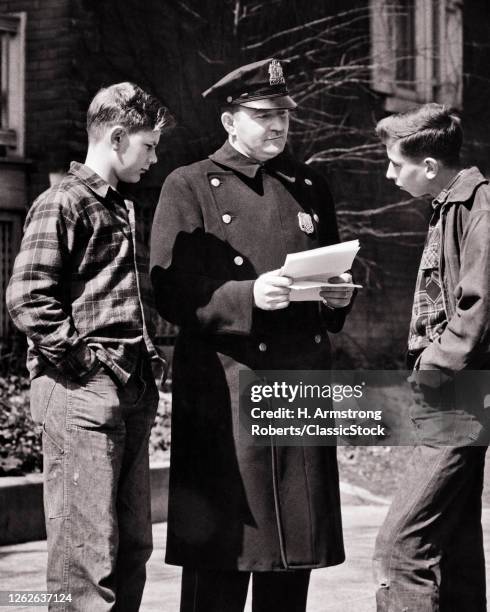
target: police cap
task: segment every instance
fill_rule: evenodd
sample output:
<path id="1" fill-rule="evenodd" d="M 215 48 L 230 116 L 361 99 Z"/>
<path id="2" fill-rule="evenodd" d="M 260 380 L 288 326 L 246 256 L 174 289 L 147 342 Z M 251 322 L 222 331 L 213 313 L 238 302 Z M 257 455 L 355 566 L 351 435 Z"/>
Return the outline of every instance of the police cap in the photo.
<path id="1" fill-rule="evenodd" d="M 216 100 L 220 105 L 233 104 L 259 109 L 294 109 L 297 105 L 289 95 L 282 65 L 277 59 L 265 59 L 238 68 L 229 73 L 208 89 L 201 95 L 205 98 Z"/>

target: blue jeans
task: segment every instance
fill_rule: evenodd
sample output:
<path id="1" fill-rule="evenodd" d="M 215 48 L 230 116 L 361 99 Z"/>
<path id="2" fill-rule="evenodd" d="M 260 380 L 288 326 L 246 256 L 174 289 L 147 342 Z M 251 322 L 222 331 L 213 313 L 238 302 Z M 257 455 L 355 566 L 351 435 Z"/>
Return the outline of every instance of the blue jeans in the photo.
<path id="1" fill-rule="evenodd" d="M 377 538 L 374 557 L 374 567 L 377 586 L 377 612 L 486 612 L 485 567 L 481 521 L 481 499 L 486 447 L 471 446 L 461 447 L 443 447 L 426 444 L 415 447 L 401 486 L 395 496 L 387 516 Z"/>
<path id="2" fill-rule="evenodd" d="M 50 592 L 70 594 L 72 601 L 63 606 L 57 605 L 52 609 L 58 611 L 104 612 L 108 610 L 135 611 L 139 609 L 146 576 L 145 566 L 152 550 L 148 441 L 158 402 L 158 393 L 149 365 L 144 361 L 124 387 L 118 386 L 103 365 L 80 383 L 69 380 L 51 368 L 31 382 L 31 410 L 34 420 L 43 424 L 44 498 L 48 546 L 47 588 Z"/>

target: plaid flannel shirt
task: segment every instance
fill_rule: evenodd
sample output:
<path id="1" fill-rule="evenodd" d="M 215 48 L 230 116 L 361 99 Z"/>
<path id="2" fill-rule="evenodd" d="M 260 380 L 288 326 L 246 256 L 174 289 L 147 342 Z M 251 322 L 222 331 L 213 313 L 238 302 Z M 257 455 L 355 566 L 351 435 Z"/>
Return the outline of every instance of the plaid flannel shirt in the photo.
<path id="1" fill-rule="evenodd" d="M 47 190 L 35 201 L 26 218 L 22 243 L 7 291 L 7 304 L 13 321 L 17 328 L 26 334 L 29 346 L 27 363 L 32 379 L 51 364 L 72 379 L 81 379 L 102 361 L 122 383 L 127 382 L 144 350 L 156 362 L 162 362 L 151 340 L 153 317 L 149 279 L 147 249 L 137 235 L 133 203 L 126 200 L 86 166 L 72 161 L 69 173 L 58 185 Z"/>

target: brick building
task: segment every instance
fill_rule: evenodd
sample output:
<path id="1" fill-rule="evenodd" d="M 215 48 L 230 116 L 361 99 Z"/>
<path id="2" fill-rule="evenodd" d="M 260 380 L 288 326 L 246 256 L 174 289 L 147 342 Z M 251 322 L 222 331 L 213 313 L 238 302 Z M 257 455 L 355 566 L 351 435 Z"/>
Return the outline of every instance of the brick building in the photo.
<path id="1" fill-rule="evenodd" d="M 3 294 L 21 234 L 22 220 L 29 202 L 67 169 L 70 159 L 83 160 L 86 143 L 84 117 L 88 101 L 101 85 L 131 79 L 158 96 L 175 113 L 179 127 L 162 139 L 159 162 L 135 191 L 148 227 L 160 187 L 171 168 L 207 156 L 223 139 L 215 110 L 202 102 L 199 93 L 229 68 L 270 55 L 289 59 L 295 97 L 302 107 L 291 123 L 291 146 L 295 154 L 328 174 L 337 203 L 344 239 L 360 237 L 363 249 L 356 275 L 365 287 L 358 299 L 340 346 L 346 364 L 381 366 L 401 362 L 417 260 L 421 244 L 427 203 L 406 207 L 399 193 L 384 180 L 384 154 L 372 134 L 372 125 L 383 113 L 431 100 L 445 102 L 462 110 L 468 139 L 466 156 L 487 171 L 490 134 L 487 98 L 490 68 L 485 56 L 490 30 L 486 0 L 334 0 L 306 3 L 295 0 L 277 0 L 267 3 L 250 0 L 203 1 L 139 0 L 0 0 L 1 81 L 0 164 L 0 284 Z M 0 307 L 0 338 L 11 333 L 3 301 Z M 378 358 L 373 361 L 371 347 L 376 345 Z"/>

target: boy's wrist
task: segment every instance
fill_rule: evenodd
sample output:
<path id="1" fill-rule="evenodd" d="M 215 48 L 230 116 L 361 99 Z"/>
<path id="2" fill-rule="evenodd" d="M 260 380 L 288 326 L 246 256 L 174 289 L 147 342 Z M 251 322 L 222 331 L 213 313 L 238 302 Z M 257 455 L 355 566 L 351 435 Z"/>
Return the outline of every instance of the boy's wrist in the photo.
<path id="1" fill-rule="evenodd" d="M 95 352 L 88 346 L 85 343 L 81 342 L 65 355 L 61 364 L 61 368 L 68 377 L 74 380 L 80 380 L 94 371 L 99 367 L 100 362 Z"/>

